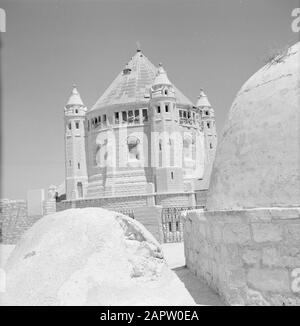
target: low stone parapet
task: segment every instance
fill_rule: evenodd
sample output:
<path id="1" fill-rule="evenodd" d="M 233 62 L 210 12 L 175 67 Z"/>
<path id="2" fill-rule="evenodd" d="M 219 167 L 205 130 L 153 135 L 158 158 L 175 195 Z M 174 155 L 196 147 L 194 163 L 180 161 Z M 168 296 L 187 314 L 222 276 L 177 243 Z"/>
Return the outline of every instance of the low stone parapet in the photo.
<path id="1" fill-rule="evenodd" d="M 220 294 L 229 305 L 300 305 L 300 208 L 263 208 L 259 209 L 236 210 L 230 211 L 212 211 L 196 210 L 188 212 L 185 219 L 184 232 L 185 252 L 187 267 L 200 278 L 204 278 L 208 284 Z"/>

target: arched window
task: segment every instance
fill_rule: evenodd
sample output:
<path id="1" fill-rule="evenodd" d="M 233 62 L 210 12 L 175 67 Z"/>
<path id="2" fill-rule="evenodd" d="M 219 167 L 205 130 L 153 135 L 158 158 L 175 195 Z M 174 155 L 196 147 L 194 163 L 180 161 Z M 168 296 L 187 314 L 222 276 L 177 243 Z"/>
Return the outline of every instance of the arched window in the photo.
<path id="1" fill-rule="evenodd" d="M 78 169 L 80 169 L 80 163 L 78 163 Z"/>
<path id="2" fill-rule="evenodd" d="M 138 147 L 139 143 L 140 145 L 140 141 L 137 137 L 133 136 L 129 136 L 127 139 L 127 141 L 128 151 L 131 157 L 132 158 L 139 159 L 140 157 Z"/>
<path id="3" fill-rule="evenodd" d="M 79 198 L 83 198 L 83 187 L 82 182 L 78 182 L 77 185 L 77 190 L 78 196 Z"/>
<path id="4" fill-rule="evenodd" d="M 148 113 L 147 109 L 143 109 L 142 111 L 143 117 L 143 122 L 147 122 L 148 120 Z"/>

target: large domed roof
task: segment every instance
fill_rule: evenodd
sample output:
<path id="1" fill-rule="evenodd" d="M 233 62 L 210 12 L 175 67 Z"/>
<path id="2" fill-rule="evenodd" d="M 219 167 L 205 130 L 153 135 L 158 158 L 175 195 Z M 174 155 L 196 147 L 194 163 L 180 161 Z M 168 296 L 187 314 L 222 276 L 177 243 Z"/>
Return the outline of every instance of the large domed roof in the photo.
<path id="1" fill-rule="evenodd" d="M 149 99 L 149 91 L 156 77 L 157 69 L 139 49 L 126 66 L 106 90 L 91 109 L 91 111 L 115 105 L 137 103 L 148 103 Z M 193 105 L 191 101 L 174 86 L 176 94 L 177 102 L 178 104 L 187 105 Z"/>
<path id="2" fill-rule="evenodd" d="M 273 59 L 249 79 L 240 90 L 231 108 L 223 133 L 219 142 L 213 169 L 207 205 L 207 210 L 222 210 L 259 207 L 292 206 L 300 206 L 300 64 L 300 42 L 273 58 Z"/>

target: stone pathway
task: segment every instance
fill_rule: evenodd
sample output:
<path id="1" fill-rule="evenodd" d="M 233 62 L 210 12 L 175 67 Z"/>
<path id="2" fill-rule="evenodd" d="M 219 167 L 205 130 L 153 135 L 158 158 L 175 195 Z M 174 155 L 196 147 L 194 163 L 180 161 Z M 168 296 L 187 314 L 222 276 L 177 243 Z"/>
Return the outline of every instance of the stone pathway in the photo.
<path id="1" fill-rule="evenodd" d="M 179 279 L 183 282 L 186 288 L 197 304 L 201 305 L 220 306 L 224 306 L 224 303 L 218 294 L 211 290 L 205 282 L 196 278 L 194 274 L 189 270 L 185 267 L 174 268 L 173 270 L 177 275 Z"/>
<path id="2" fill-rule="evenodd" d="M 185 266 L 184 247 L 184 243 L 170 243 L 168 244 L 163 244 L 162 246 L 165 257 L 171 269 L 175 272 L 178 277 L 184 284 L 186 288 L 197 304 L 202 305 L 220 306 L 224 306 L 225 304 L 217 293 L 216 293 L 208 286 L 204 280 L 200 280 L 189 270 Z"/>

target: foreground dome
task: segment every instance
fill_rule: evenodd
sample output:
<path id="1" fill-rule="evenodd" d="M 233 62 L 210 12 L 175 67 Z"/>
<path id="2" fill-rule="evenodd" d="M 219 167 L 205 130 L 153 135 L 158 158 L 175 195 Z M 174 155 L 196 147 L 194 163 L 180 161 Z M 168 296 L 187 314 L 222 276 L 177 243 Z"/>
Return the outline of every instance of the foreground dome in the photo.
<path id="1" fill-rule="evenodd" d="M 295 206 L 300 206 L 300 144 L 300 117 L 299 113 L 300 107 L 300 41 L 298 43 L 274 58 L 247 81 L 238 93 L 232 106 L 219 143 L 214 164 L 207 205 L 207 210 L 223 210 L 258 207 Z"/>
<path id="2" fill-rule="evenodd" d="M 121 214 L 99 208 L 86 208 L 84 209 L 71 209 L 43 217 L 32 228 L 27 231 L 10 256 L 5 267 L 7 278 L 6 291 L 0 299 L 0 304 L 11 305 L 152 305 L 195 305 L 194 301 L 182 283 L 168 267 L 164 259 L 160 246 L 151 234 L 137 221 Z"/>

